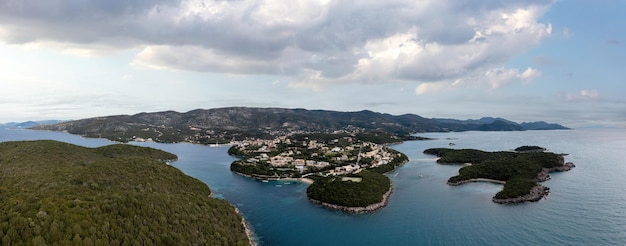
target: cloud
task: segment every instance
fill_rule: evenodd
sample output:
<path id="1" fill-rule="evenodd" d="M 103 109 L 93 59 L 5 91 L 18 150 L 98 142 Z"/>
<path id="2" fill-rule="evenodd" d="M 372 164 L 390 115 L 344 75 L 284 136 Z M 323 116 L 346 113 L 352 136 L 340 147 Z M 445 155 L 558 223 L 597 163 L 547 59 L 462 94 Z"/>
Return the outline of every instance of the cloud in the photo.
<path id="1" fill-rule="evenodd" d="M 568 28 L 564 28 L 561 32 L 561 37 L 566 39 L 570 38 L 575 34 Z"/>
<path id="2" fill-rule="evenodd" d="M 595 89 L 584 89 L 575 94 L 569 93 L 562 93 L 562 97 L 567 101 L 582 102 L 599 101 L 601 97 L 599 92 Z"/>
<path id="3" fill-rule="evenodd" d="M 449 86 L 448 85 L 448 84 L 444 82 L 436 82 L 434 83 L 423 83 L 417 86 L 415 90 L 415 94 L 420 95 L 440 91 Z"/>
<path id="4" fill-rule="evenodd" d="M 515 82 L 524 84 L 541 75 L 540 70 L 529 67 L 521 73 L 518 69 L 499 68 L 487 70 L 484 74 L 477 77 L 475 76 L 470 76 L 466 79 L 457 79 L 452 82 L 447 81 L 431 82 L 422 83 L 417 86 L 415 90 L 415 95 L 420 95 L 437 92 L 457 89 L 460 88 L 472 86 L 481 86 L 486 85 L 493 89 L 499 88 Z"/>
<path id="5" fill-rule="evenodd" d="M 551 35 L 552 26 L 538 21 L 555 1 L 548 0 L 499 1 L 485 0 L 478 2 L 432 0 L 424 1 L 397 0 L 389 1 L 308 0 L 290 1 L 251 0 L 231 1 L 186 0 L 178 1 L 100 1 L 93 0 L 74 3 L 63 1 L 4 1 L 0 3 L 0 41 L 13 44 L 27 44 L 61 50 L 80 55 L 103 55 L 122 50 L 135 49 L 139 51 L 132 64 L 153 68 L 239 74 L 268 74 L 285 76 L 290 87 L 322 88 L 336 83 L 384 83 L 396 81 L 413 81 L 417 83 L 434 83 L 471 78 L 478 80 L 491 79 L 482 76 L 496 74 L 497 86 L 513 78 L 530 79 L 534 69 L 525 75 L 504 69 L 501 74 L 497 72 L 510 58 L 539 44 Z"/>
<path id="6" fill-rule="evenodd" d="M 535 69 L 529 67 L 525 71 L 521 73 L 516 69 L 506 69 L 502 68 L 498 69 L 490 70 L 485 73 L 485 77 L 492 88 L 498 88 L 508 84 L 515 81 L 526 82 L 541 75 L 541 72 Z"/>

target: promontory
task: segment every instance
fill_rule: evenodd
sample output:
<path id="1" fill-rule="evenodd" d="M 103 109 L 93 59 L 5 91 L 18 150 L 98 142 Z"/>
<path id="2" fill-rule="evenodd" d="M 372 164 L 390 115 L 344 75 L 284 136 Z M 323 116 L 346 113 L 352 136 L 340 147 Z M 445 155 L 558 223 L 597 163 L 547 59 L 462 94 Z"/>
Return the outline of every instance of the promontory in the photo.
<path id="1" fill-rule="evenodd" d="M 264 181 L 286 179 L 301 179 L 312 183 L 307 190 L 307 195 L 311 201 L 333 209 L 342 210 L 351 213 L 361 213 L 375 211 L 385 206 L 392 189 L 390 178 L 382 174 L 393 170 L 409 160 L 404 154 L 382 145 L 365 141 L 348 134 L 318 134 L 297 134 L 269 140 L 258 139 L 245 141 L 231 147 L 228 153 L 243 158 L 231 163 L 231 171 L 246 176 Z"/>
<path id="2" fill-rule="evenodd" d="M 88 148 L 60 142 L 38 141 L 0 142 L 0 235 L 1 245 L 250 245 L 242 219 L 233 206 L 222 200 L 213 198 L 206 184 L 183 173 L 164 162 L 177 159 L 176 155 L 155 149 L 122 144 L 118 144 L 95 148 Z"/>
<path id="3" fill-rule="evenodd" d="M 502 204 L 513 203 L 534 202 L 539 200 L 548 194 L 549 189 L 539 183 L 549 179 L 549 172 L 562 171 L 567 171 L 576 166 L 570 162 L 565 163 L 563 155 L 549 152 L 545 152 L 545 148 L 534 146 L 522 146 L 513 151 L 488 152 L 472 149 L 460 149 L 434 148 L 425 150 L 424 154 L 431 154 L 440 157 L 437 162 L 443 164 L 466 164 L 459 171 L 459 175 L 449 178 L 448 184 L 455 186 L 470 182 L 491 182 L 504 184 L 503 190 L 497 193 L 493 198 L 493 202 Z"/>

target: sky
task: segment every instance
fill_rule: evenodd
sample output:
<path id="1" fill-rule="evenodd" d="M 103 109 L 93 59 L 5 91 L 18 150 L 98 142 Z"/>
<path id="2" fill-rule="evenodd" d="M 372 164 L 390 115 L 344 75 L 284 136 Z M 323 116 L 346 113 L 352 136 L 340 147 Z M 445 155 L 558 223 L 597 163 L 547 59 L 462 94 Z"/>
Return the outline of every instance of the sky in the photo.
<path id="1" fill-rule="evenodd" d="M 569 127 L 626 127 L 626 14 L 626 0 L 520 0 L 516 1 L 482 0 L 465 1 L 443 0 L 350 1 L 346 0 L 194 0 L 74 1 L 58 0 L 38 1 L 0 0 L 0 122 L 55 119 L 64 120 L 113 115 L 172 110 L 183 112 L 192 110 L 234 106 L 298 108 L 349 111 L 369 110 L 397 115 L 410 113 L 430 118 L 476 119 L 484 116 L 501 117 L 518 122 L 543 121 L 559 123 Z"/>

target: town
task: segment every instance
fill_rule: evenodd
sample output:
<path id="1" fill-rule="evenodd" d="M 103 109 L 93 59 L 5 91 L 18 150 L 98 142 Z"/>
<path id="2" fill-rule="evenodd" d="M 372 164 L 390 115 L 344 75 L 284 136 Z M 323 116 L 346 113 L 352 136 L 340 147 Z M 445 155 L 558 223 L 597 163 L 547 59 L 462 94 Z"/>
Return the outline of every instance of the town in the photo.
<path id="1" fill-rule="evenodd" d="M 229 154 L 241 157 L 243 159 L 233 162 L 230 169 L 238 173 L 260 179 L 271 179 L 304 177 L 314 174 L 324 176 L 345 175 L 359 172 L 364 169 L 378 168 L 390 163 L 403 154 L 379 144 L 363 141 L 353 137 L 328 134 L 309 134 L 305 135 L 298 135 L 282 136 L 270 140 L 258 139 L 242 141 L 231 147 Z"/>

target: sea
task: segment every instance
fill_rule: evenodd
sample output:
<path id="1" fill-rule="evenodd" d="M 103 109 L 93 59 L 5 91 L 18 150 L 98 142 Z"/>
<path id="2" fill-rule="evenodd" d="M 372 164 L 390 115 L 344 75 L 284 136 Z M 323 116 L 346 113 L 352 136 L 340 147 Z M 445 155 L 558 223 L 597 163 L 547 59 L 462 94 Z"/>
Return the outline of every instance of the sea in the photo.
<path id="1" fill-rule="evenodd" d="M 210 187 L 215 197 L 226 200 L 240 209 L 246 220 L 255 232 L 254 239 L 260 245 L 527 245 L 626 245 L 626 129 L 578 129 L 570 130 L 507 132 L 462 132 L 417 134 L 436 140 L 404 142 L 390 147 L 409 155 L 410 161 L 388 175 L 394 187 L 388 206 L 374 213 L 354 215 L 327 209 L 309 202 L 306 196 L 307 183 L 275 181 L 263 182 L 235 175 L 229 171 L 229 164 L 236 159 L 227 154 L 228 146 L 212 147 L 187 143 L 165 144 L 149 142 L 130 144 L 153 147 L 174 153 L 180 158 L 171 164 L 183 172 L 204 182 Z M 552 179 L 543 183 L 550 188 L 550 194 L 539 202 L 511 205 L 499 205 L 491 201 L 492 196 L 501 189 L 502 185 L 487 183 L 470 183 L 459 186 L 450 186 L 445 183 L 449 177 L 456 175 L 461 166 L 437 164 L 434 156 L 422 154 L 425 149 L 435 147 L 472 148 L 490 151 L 510 150 L 523 145 L 539 145 L 552 152 L 569 154 L 564 159 L 577 165 L 572 171 L 551 174 Z M 0 141 L 51 139 L 91 147 L 113 144 L 105 139 L 88 139 L 60 132 L 0 129 Z"/>

